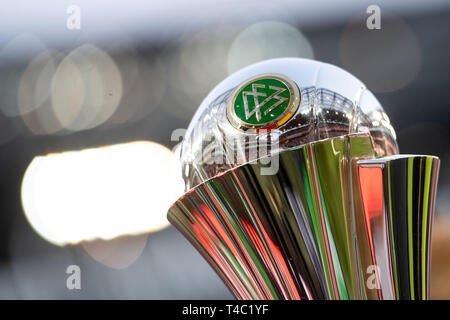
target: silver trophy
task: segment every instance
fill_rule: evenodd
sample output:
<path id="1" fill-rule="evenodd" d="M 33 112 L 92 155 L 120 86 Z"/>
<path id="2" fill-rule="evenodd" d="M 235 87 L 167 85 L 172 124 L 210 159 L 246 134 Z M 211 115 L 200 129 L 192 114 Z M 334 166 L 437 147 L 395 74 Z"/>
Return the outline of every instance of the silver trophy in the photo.
<path id="1" fill-rule="evenodd" d="M 179 152 L 186 192 L 169 210 L 168 219 L 200 251 L 237 299 L 425 299 L 429 298 L 430 242 L 439 165 L 438 157 L 417 155 L 399 155 L 395 132 L 381 105 L 363 83 L 347 72 L 333 65 L 305 59 L 285 58 L 265 61 L 247 67 L 231 75 L 212 90 L 202 103 L 191 122 Z"/>

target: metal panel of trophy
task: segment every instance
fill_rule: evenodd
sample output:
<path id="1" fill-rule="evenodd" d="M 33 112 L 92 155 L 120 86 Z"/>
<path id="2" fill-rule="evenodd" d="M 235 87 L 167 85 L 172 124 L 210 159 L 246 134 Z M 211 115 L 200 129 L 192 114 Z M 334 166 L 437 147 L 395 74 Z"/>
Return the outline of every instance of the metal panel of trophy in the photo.
<path id="1" fill-rule="evenodd" d="M 381 105 L 363 83 L 347 72 L 333 65 L 305 59 L 284 58 L 265 61 L 247 67 L 231 75 L 212 90 L 199 107 L 178 150 L 186 192 L 169 210 L 168 219 L 197 249 L 222 279 L 237 299 L 425 299 L 429 298 L 430 245 L 439 163 L 438 157 L 423 155 L 399 155 L 395 132 Z"/>

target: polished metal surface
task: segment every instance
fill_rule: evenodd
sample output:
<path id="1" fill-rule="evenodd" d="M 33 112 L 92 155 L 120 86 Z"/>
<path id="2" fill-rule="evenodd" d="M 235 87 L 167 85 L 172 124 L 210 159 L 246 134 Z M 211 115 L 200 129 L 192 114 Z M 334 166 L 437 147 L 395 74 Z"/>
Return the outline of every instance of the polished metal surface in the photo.
<path id="1" fill-rule="evenodd" d="M 361 258 L 366 264 L 377 265 L 376 280 L 379 287 L 375 296 L 373 291 L 366 290 L 366 294 L 374 298 L 385 299 L 429 299 L 429 289 L 431 234 L 439 166 L 439 158 L 430 156 L 410 155 L 399 155 L 390 157 L 368 160 L 358 161 L 358 179 L 362 203 L 361 212 L 358 216 L 357 227 L 359 239 L 369 239 L 368 242 L 358 241 Z"/>
<path id="2" fill-rule="evenodd" d="M 362 133 L 348 136 L 333 138 L 284 151 L 280 155 L 280 169 L 276 175 L 261 175 L 261 163 L 257 162 L 236 168 L 205 182 L 189 192 L 171 207 L 168 218 L 192 243 L 220 276 L 238 299 L 426 299 L 428 294 L 430 232 L 437 179 L 438 161 L 435 157 L 416 156 L 388 157 L 370 160 L 375 154 L 370 137 Z"/>
<path id="3" fill-rule="evenodd" d="M 363 83 L 347 72 L 335 66 L 311 60 L 295 58 L 283 58 L 264 61 L 245 68 L 233 74 L 216 86 L 200 105 L 188 128 L 180 150 L 180 158 L 182 166 L 182 173 L 186 186 L 186 191 L 204 181 L 230 169 L 262 157 L 311 142 L 354 133 L 370 133 L 378 156 L 398 154 L 395 132 L 387 116 L 379 102 Z M 250 79 L 272 74 L 281 75 L 293 81 L 300 90 L 301 101 L 296 113 L 280 126 L 256 133 L 237 128 L 227 117 L 227 109 L 237 89 Z M 261 144 L 265 146 L 264 150 L 260 149 Z"/>

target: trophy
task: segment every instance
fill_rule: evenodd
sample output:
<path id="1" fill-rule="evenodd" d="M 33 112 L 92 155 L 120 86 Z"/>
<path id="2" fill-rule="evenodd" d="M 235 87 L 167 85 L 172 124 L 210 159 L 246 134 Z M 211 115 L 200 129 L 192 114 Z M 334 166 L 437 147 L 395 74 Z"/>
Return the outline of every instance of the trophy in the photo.
<path id="1" fill-rule="evenodd" d="M 168 219 L 196 248 L 221 278 L 237 299 L 428 299 L 429 293 L 431 235 L 439 165 L 438 157 L 423 155 L 399 155 L 395 132 L 381 105 L 363 83 L 347 72 L 333 65 L 305 59 L 284 58 L 264 61 L 247 67 L 233 74 L 216 86 L 205 99 L 194 116 L 178 151 L 186 193 L 169 208 Z"/>

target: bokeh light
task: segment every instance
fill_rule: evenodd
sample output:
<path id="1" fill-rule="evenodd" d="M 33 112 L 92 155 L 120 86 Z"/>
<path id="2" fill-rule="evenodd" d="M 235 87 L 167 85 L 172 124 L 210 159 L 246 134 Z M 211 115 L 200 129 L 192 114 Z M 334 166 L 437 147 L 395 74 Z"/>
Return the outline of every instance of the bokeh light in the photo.
<path id="1" fill-rule="evenodd" d="M 55 60 L 51 51 L 50 50 L 46 50 L 37 56 L 30 62 L 22 75 L 18 89 L 18 104 L 20 112 L 22 115 L 30 112 L 36 109 L 48 99 L 49 95 L 49 83 L 50 83 L 56 68 Z"/>
<path id="2" fill-rule="evenodd" d="M 415 79 L 421 67 L 421 49 L 417 39 L 411 27 L 403 20 L 383 10 L 383 16 L 380 30 L 372 30 L 368 29 L 365 22 L 366 16 L 360 16 L 356 17 L 347 25 L 342 34 L 339 46 L 340 56 L 342 67 L 354 74 L 363 81 L 372 92 L 389 92 L 397 90 L 407 85 Z"/>
<path id="3" fill-rule="evenodd" d="M 148 234 L 140 234 L 142 235 L 128 236 L 123 236 L 113 239 L 105 241 L 106 240 L 98 240 L 86 242 L 82 242 L 81 245 L 85 251 L 91 257 L 98 262 L 109 267 L 116 269 L 125 269 L 134 263 L 142 254 L 147 243 Z"/>
<path id="4" fill-rule="evenodd" d="M 432 269 L 430 282 L 431 288 L 431 299 L 436 300 L 449 299 L 450 295 L 450 289 L 448 285 L 448 280 L 450 277 L 450 270 L 448 267 L 448 263 L 450 260 L 450 252 L 448 249 L 450 245 L 450 219 L 447 214 L 443 216 L 438 216 L 433 224 L 432 243 L 431 249 L 432 253 L 431 261 Z"/>
<path id="5" fill-rule="evenodd" d="M 306 38 L 297 28 L 285 23 L 274 21 L 264 21 L 253 24 L 242 31 L 234 40 L 229 51 L 227 64 L 228 68 L 228 73 L 230 74 L 248 65 L 267 59 L 282 57 L 289 57 L 314 58 L 313 50 L 309 42 Z"/>
<path id="6" fill-rule="evenodd" d="M 140 56 L 136 50 L 131 50 L 125 54 L 118 53 L 113 56 L 122 76 L 123 88 L 122 98 L 119 106 L 111 117 L 107 122 L 115 124 L 135 122 L 144 118 L 153 112 L 160 105 L 166 90 L 167 78 L 166 69 L 157 55 L 146 59 Z"/>
<path id="7" fill-rule="evenodd" d="M 176 49 L 164 55 L 164 61 L 167 66 L 169 91 L 176 103 L 166 103 L 165 110 L 178 118 L 189 120 L 202 100 L 214 86 L 227 76 L 226 64 L 227 58 L 227 53 L 231 44 L 232 38 L 237 29 L 231 26 L 220 26 L 194 34 L 185 35 L 178 40 Z"/>
<path id="8" fill-rule="evenodd" d="M 45 50 L 31 60 L 21 77 L 17 92 L 17 101 L 20 114 L 29 130 L 34 134 L 51 134 L 59 131 L 63 128 L 55 115 L 52 108 L 50 97 L 51 84 L 58 65 L 61 60 L 63 55 L 53 50 Z"/>
<path id="9" fill-rule="evenodd" d="M 169 207 L 183 192 L 183 184 L 178 172 L 174 155 L 168 148 L 153 142 L 139 141 L 134 142 L 84 150 L 59 153 L 34 158 L 25 173 L 22 184 L 22 204 L 28 220 L 37 233 L 47 240 L 58 245 L 96 239 L 111 239 L 121 235 L 145 233 L 158 230 L 168 225 L 166 214 Z"/>
<path id="10" fill-rule="evenodd" d="M 103 123 L 110 118 L 117 108 L 122 98 L 122 80 L 120 72 L 117 66 L 110 56 L 98 47 L 89 44 L 85 44 L 77 48 L 68 54 L 59 65 L 52 80 L 51 89 L 51 96 L 53 108 L 56 116 L 65 129 L 72 131 L 79 131 L 93 128 Z"/>
<path id="11" fill-rule="evenodd" d="M 20 113 L 17 102 L 17 90 L 21 77 L 21 73 L 23 70 L 23 65 L 27 63 L 47 49 L 45 44 L 36 36 L 30 33 L 21 33 L 7 42 L 0 45 L 0 68 L 3 70 L 0 73 L 0 95 L 2 98 L 2 102 L 0 105 L 0 110 L 5 115 L 10 117 L 19 116 Z"/>

